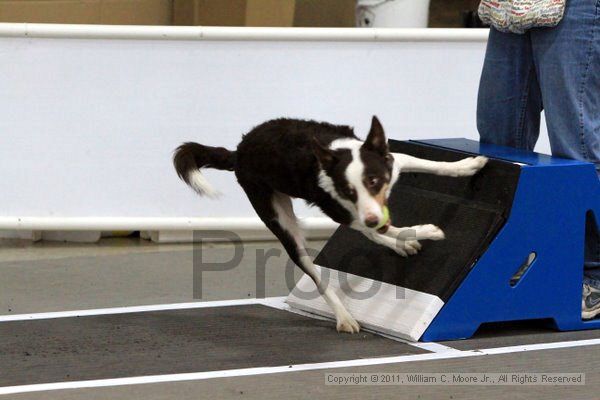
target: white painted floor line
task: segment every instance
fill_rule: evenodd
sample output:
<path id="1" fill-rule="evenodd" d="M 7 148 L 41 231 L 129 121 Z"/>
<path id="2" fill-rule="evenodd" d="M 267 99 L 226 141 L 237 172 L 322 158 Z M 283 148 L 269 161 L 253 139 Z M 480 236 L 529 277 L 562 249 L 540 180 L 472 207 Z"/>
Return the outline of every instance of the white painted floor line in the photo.
<path id="1" fill-rule="evenodd" d="M 415 347 L 432 352 L 437 353 L 456 352 L 461 350 L 438 343 L 434 342 L 412 342 L 406 341 L 405 343 L 414 347 Z"/>
<path id="2" fill-rule="evenodd" d="M 519 352 L 524 352 L 542 350 L 569 348 L 585 346 L 600 345 L 600 337 L 595 339 L 591 339 L 572 341 L 568 341 L 548 343 L 542 343 L 523 345 L 510 346 L 486 349 L 474 350 L 482 353 L 488 355 L 505 354 Z"/>
<path id="3" fill-rule="evenodd" d="M 290 308 L 288 304 L 285 302 L 286 296 L 281 296 L 283 297 L 270 297 L 261 299 L 257 299 L 257 304 L 259 304 L 273 308 L 281 310 L 289 311 Z"/>
<path id="4" fill-rule="evenodd" d="M 26 314 L 4 315 L 0 316 L 0 322 L 47 319 L 87 316 L 144 312 L 187 309 L 204 308 L 234 306 L 259 304 L 264 305 L 283 303 L 284 297 L 273 297 L 262 299 L 242 299 L 214 301 L 178 303 L 120 307 L 96 309 L 91 309 L 37 313 Z"/>
<path id="5" fill-rule="evenodd" d="M 157 383 L 187 381 L 262 375 L 281 373 L 370 366 L 422 361 L 426 361 L 494 355 L 575 347 L 585 346 L 600 345 L 600 338 L 585 340 L 536 344 L 463 351 L 458 350 L 434 353 L 389 357 L 358 359 L 342 361 L 254 368 L 162 375 L 79 381 L 50 383 L 16 386 L 0 387 L 0 395 L 44 391 L 103 387 Z"/>
<path id="6" fill-rule="evenodd" d="M 251 368 L 178 374 L 148 376 L 69 382 L 63 382 L 5 387 L 0 387 L 0 395 L 54 390 L 87 388 L 128 385 L 185 381 L 248 376 L 292 372 L 351 367 L 357 367 L 416 361 L 443 359 L 455 357 L 478 356 L 478 353 L 465 354 L 459 352 L 455 353 L 432 353 L 391 357 L 359 359 L 345 361 L 266 367 Z"/>

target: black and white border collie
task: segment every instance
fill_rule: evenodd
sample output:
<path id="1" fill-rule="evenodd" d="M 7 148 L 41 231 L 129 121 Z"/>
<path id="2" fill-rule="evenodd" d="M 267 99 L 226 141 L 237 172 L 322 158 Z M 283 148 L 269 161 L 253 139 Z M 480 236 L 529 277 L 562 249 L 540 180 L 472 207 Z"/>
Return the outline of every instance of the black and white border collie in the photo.
<path id="1" fill-rule="evenodd" d="M 351 127 L 293 119 L 279 119 L 266 122 L 256 127 L 244 136 L 235 151 L 193 143 L 184 143 L 175 150 L 174 165 L 179 177 L 201 195 L 215 197 L 219 194 L 201 174 L 201 167 L 233 171 L 259 217 L 281 242 L 292 260 L 315 282 L 319 291 L 335 314 L 338 332 L 359 332 L 359 325 L 346 309 L 336 294 L 322 282 L 311 259 L 306 252 L 303 235 L 293 210 L 292 198 L 303 198 L 308 204 L 317 206 L 334 221 L 361 232 L 372 241 L 390 248 L 405 257 L 416 254 L 421 248 L 420 240 L 444 240 L 444 232 L 433 224 L 408 227 L 394 227 L 388 222 L 382 227 L 383 211 L 392 187 L 402 172 L 418 172 L 455 177 L 472 176 L 487 163 L 486 157 L 471 157 L 455 162 L 438 162 L 420 159 L 403 154 L 389 152 L 385 133 L 377 117 L 373 117 L 370 130 L 365 141 L 358 139 Z"/>

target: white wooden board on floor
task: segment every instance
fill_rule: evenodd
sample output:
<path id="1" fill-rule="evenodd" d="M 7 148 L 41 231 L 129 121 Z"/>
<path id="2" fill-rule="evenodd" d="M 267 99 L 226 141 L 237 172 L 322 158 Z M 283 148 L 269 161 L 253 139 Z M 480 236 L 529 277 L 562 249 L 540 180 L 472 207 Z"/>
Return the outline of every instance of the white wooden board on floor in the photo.
<path id="1" fill-rule="evenodd" d="M 385 283 L 323 267 L 318 267 L 318 271 L 322 277 L 327 277 L 330 286 L 342 301 L 348 310 L 361 325 L 373 331 L 417 342 L 444 304 L 439 297 L 429 294 Z M 317 294 L 316 287 L 313 281 L 305 274 L 285 301 L 292 307 L 307 312 L 328 317 L 334 318 L 333 313 L 322 297 Z"/>

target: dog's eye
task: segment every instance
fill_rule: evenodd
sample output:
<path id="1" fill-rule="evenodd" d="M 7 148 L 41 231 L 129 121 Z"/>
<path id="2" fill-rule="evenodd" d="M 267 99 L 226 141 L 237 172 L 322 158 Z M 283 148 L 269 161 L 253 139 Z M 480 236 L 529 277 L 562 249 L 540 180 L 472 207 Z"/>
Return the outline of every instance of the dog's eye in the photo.
<path id="1" fill-rule="evenodd" d="M 379 183 L 379 179 L 376 177 L 368 177 L 367 180 L 367 185 L 370 187 L 374 187 Z"/>
<path id="2" fill-rule="evenodd" d="M 353 197 L 356 193 L 355 189 L 351 186 L 348 186 L 347 189 L 347 194 L 349 197 Z"/>

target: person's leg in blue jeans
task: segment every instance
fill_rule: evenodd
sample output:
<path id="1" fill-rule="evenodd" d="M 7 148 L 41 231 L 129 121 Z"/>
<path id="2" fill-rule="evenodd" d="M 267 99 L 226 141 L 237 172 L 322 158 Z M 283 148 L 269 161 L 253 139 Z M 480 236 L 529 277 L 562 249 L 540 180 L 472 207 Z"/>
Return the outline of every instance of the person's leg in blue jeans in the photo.
<path id="1" fill-rule="evenodd" d="M 569 0 L 563 19 L 557 27 L 533 29 L 523 35 L 499 32 L 491 29 L 479 90 L 477 123 L 482 142 L 498 144 L 532 150 L 539 136 L 540 114 L 544 108 L 553 155 L 594 162 L 600 175 L 600 0 Z M 584 295 L 600 296 L 600 242 L 597 225 L 590 217 L 586 229 L 586 251 Z M 594 317 L 594 313 L 584 313 L 584 317 Z M 600 314 L 600 304 L 593 303 L 599 307 L 593 311 Z"/>

